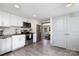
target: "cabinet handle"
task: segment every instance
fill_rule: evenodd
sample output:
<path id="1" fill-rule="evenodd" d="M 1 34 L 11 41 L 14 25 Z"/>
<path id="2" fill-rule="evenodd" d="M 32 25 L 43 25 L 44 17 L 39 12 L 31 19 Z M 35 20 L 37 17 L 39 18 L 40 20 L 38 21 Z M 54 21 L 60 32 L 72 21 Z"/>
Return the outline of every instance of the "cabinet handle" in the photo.
<path id="1" fill-rule="evenodd" d="M 64 35 L 71 35 L 69 33 L 65 33 Z"/>

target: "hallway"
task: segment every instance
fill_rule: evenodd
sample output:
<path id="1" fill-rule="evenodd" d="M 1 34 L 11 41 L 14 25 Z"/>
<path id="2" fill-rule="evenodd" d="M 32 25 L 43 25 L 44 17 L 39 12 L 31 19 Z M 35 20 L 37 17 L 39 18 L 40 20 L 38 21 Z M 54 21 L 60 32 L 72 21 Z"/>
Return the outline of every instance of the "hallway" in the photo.
<path id="1" fill-rule="evenodd" d="M 50 46 L 50 41 L 45 39 L 43 39 L 43 40 L 35 44 L 29 45 L 27 46 L 12 52 L 8 53 L 2 56 L 77 56 L 78 55 L 79 57 L 79 53 L 72 51 L 61 48 L 57 47 L 54 47 Z"/>

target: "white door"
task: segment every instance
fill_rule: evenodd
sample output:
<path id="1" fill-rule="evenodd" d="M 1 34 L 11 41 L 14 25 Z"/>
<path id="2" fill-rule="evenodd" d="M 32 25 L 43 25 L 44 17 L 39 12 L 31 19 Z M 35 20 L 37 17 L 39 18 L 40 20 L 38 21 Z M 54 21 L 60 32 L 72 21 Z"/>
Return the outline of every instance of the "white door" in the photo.
<path id="1" fill-rule="evenodd" d="M 73 50 L 79 51 L 79 17 L 72 17 L 74 18 L 70 17 L 72 18 L 68 18 L 67 23 L 68 21 L 68 27 L 69 35 L 67 41 L 67 48 Z"/>
<path id="2" fill-rule="evenodd" d="M 53 38 L 53 42 L 54 40 L 53 45 L 56 46 L 66 48 L 66 41 L 65 34 L 66 36 L 65 31 L 66 33 L 65 26 L 65 18 L 64 17 L 60 17 L 60 18 L 55 19 L 54 23 L 55 22 L 53 25 L 54 26 L 53 35 L 54 33 Z"/>

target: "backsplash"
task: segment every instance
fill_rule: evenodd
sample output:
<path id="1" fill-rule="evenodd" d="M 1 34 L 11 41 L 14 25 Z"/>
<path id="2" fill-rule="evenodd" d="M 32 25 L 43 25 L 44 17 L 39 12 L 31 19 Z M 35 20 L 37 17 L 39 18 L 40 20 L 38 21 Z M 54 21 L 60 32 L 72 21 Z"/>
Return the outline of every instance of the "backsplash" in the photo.
<path id="1" fill-rule="evenodd" d="M 0 32 L 1 32 L 0 35 L 13 35 L 13 34 L 21 34 L 22 31 L 24 30 L 30 31 L 30 28 L 21 28 L 21 27 L 17 27 L 17 26 L 10 26 L 10 27 L 0 27 Z M 32 30 L 31 30 L 32 31 Z M 1 31 L 2 31 L 2 32 Z"/>
<path id="2" fill-rule="evenodd" d="M 0 28 L 2 30 L 3 30 L 2 36 L 3 35 L 10 35 L 18 33 L 21 33 L 21 28 L 19 27 L 20 28 L 14 27 L 13 26 L 11 27 Z M 0 34 L 1 36 L 1 32 Z"/>

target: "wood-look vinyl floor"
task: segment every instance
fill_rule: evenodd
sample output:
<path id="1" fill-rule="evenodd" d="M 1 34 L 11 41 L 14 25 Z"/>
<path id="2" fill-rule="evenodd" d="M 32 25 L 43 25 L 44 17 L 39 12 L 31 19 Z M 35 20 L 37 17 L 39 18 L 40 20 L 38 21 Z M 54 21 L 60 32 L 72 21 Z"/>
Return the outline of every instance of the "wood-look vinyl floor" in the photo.
<path id="1" fill-rule="evenodd" d="M 54 47 L 50 46 L 49 40 L 45 40 L 45 39 L 35 44 L 33 44 L 29 45 L 17 50 L 3 55 L 4 56 L 79 56 L 79 53 L 74 51 L 67 50 L 62 48 Z"/>

